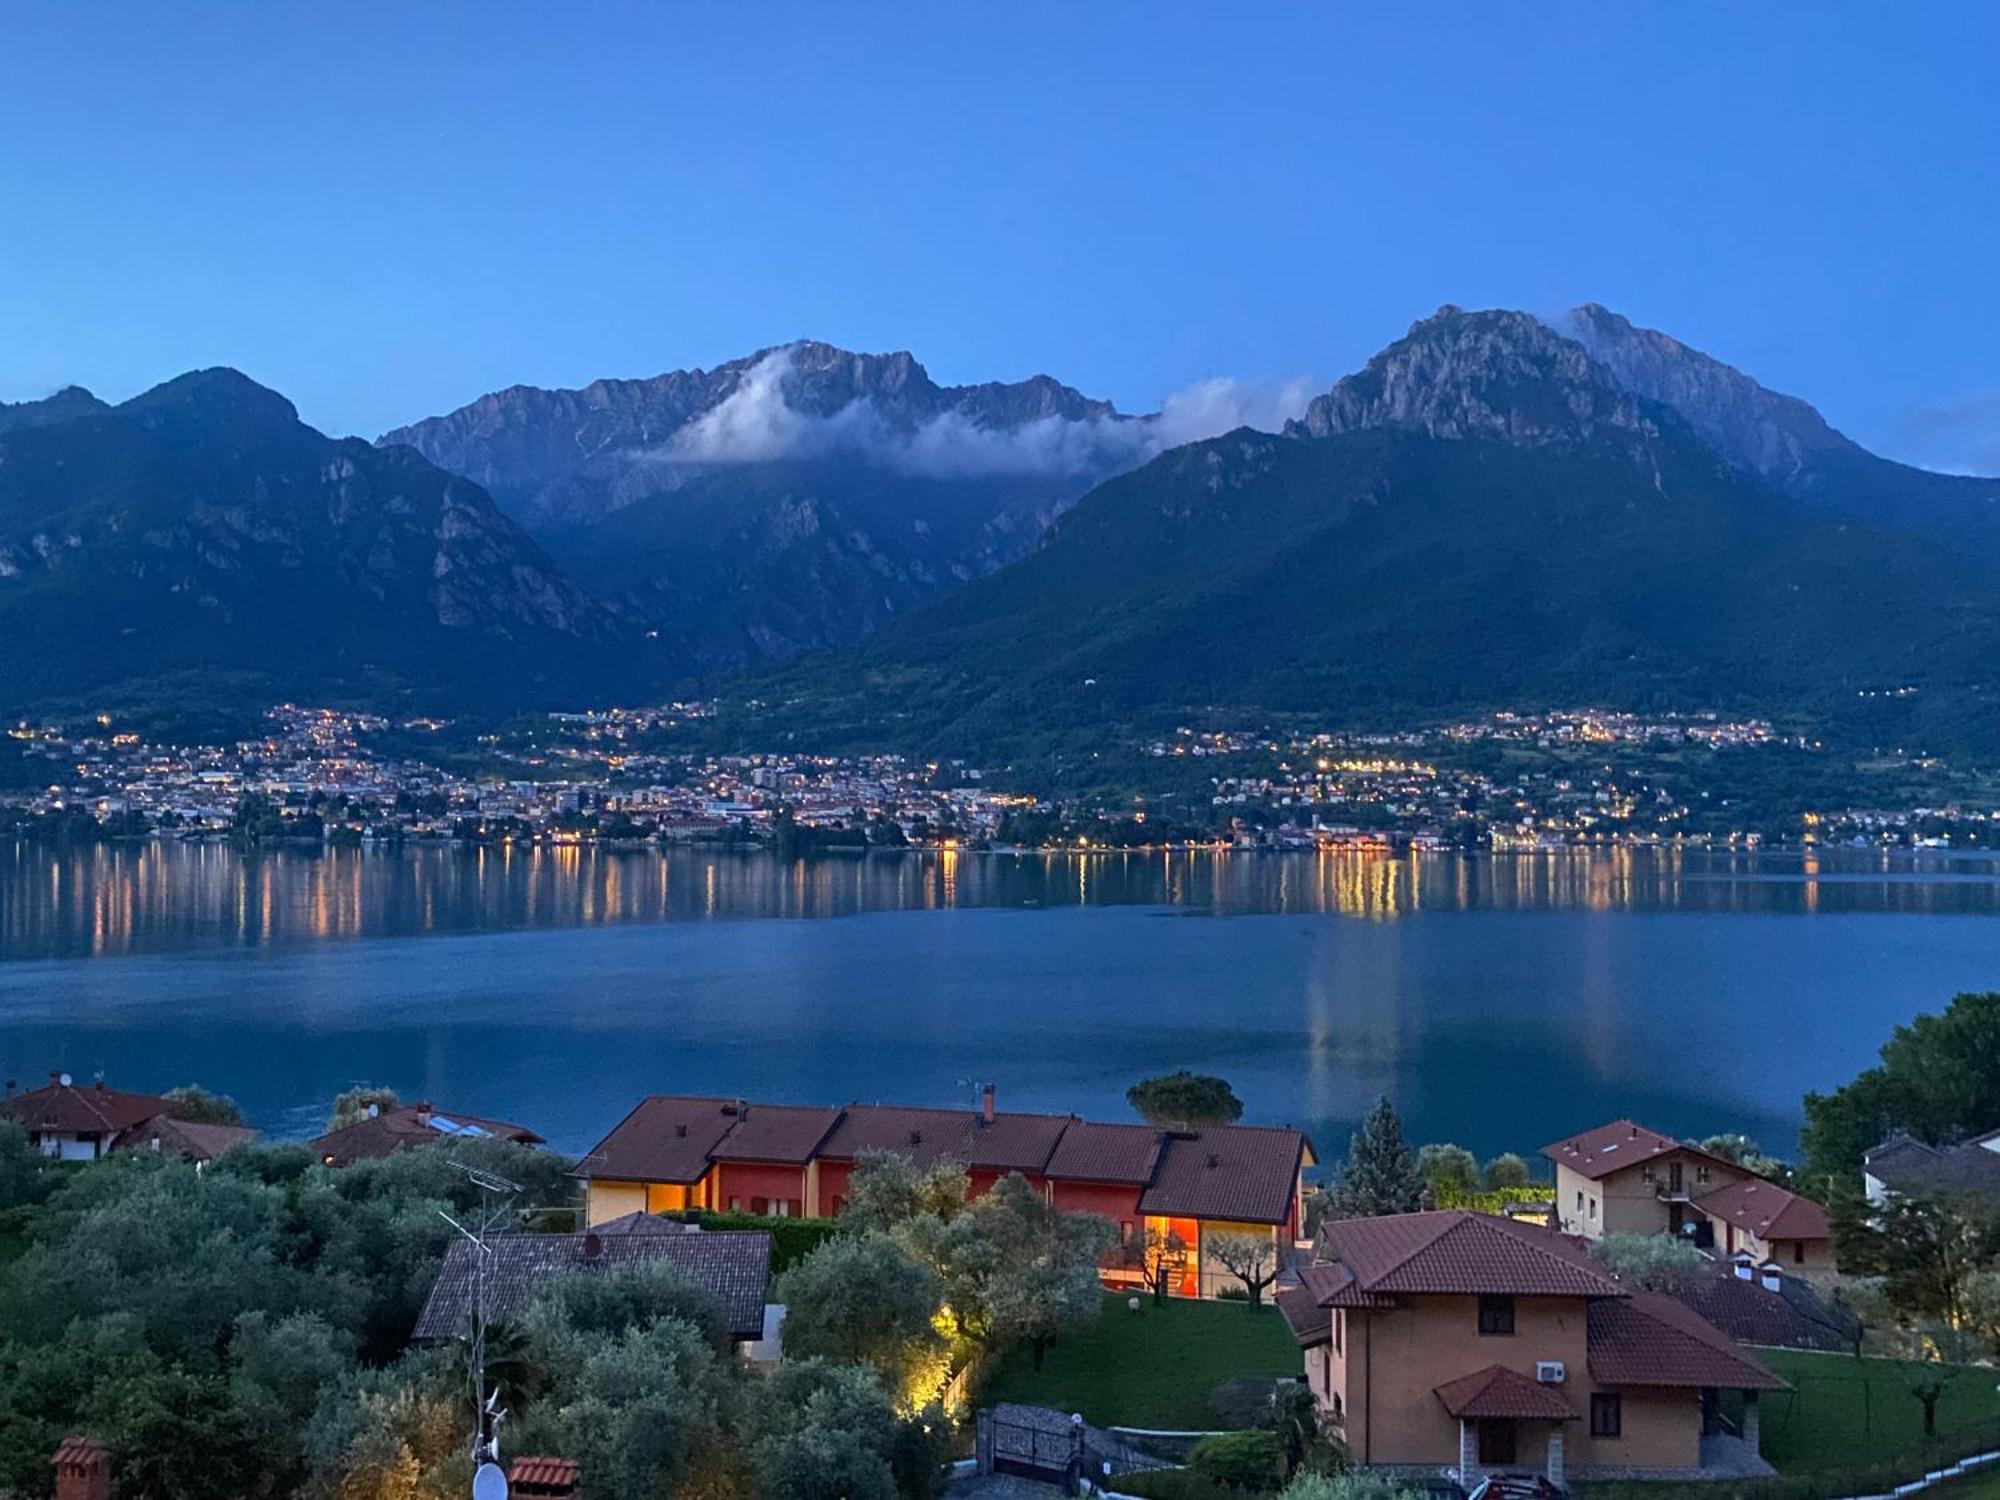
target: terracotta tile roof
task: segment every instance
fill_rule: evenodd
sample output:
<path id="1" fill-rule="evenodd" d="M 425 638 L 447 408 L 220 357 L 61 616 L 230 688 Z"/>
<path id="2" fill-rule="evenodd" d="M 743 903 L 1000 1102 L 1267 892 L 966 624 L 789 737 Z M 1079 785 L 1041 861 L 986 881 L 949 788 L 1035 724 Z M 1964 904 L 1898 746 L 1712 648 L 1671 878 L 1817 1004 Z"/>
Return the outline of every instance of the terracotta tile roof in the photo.
<path id="1" fill-rule="evenodd" d="M 639 1210 L 591 1226 L 590 1231 L 602 1237 L 624 1235 L 675 1235 L 701 1232 L 699 1226 Z"/>
<path id="2" fill-rule="evenodd" d="M 337 1164 L 383 1157 L 407 1147 L 460 1138 L 499 1138 L 532 1145 L 543 1144 L 543 1137 L 523 1125 L 437 1109 L 426 1103 L 414 1103 L 383 1111 L 379 1114 L 322 1134 L 309 1144 L 316 1154 Z"/>
<path id="3" fill-rule="evenodd" d="M 1599 1384 L 1699 1388 L 1780 1389 L 1785 1383 L 1727 1335 L 1684 1304 L 1657 1292 L 1635 1291 L 1622 1300 L 1592 1301 L 1587 1312 L 1588 1363 L 1591 1375 Z"/>
<path id="4" fill-rule="evenodd" d="M 156 1150 L 200 1162 L 212 1161 L 234 1147 L 254 1141 L 260 1132 L 251 1127 L 176 1120 L 168 1115 L 160 1115 L 126 1128 L 112 1142 L 112 1150 Z"/>
<path id="5" fill-rule="evenodd" d="M 723 1113 L 732 1100 L 658 1095 L 644 1099 L 579 1163 L 575 1174 L 582 1177 L 687 1184 L 700 1180 L 710 1166 L 710 1154 L 736 1120 L 733 1114 Z"/>
<path id="6" fill-rule="evenodd" d="M 506 1234 L 489 1237 L 485 1284 L 489 1319 L 502 1319 L 524 1306 L 540 1286 L 556 1276 L 597 1274 L 638 1266 L 667 1265 L 716 1298 L 734 1337 L 745 1341 L 761 1338 L 773 1240 L 768 1231 L 704 1231 L 691 1234 L 625 1234 L 607 1237 L 596 1234 Z M 468 1327 L 475 1288 L 476 1246 L 460 1238 L 451 1244 L 412 1336 L 412 1343 L 441 1342 L 458 1336 Z"/>
<path id="7" fill-rule="evenodd" d="M 1576 1420 L 1578 1413 L 1555 1385 L 1541 1383 L 1518 1371 L 1497 1364 L 1433 1388 L 1449 1414 L 1457 1418 L 1486 1419 Z"/>
<path id="8" fill-rule="evenodd" d="M 1824 1210 L 1818 1204 L 1773 1183 L 1754 1177 L 1729 1184 L 1694 1200 L 1692 1206 L 1706 1214 L 1764 1239 L 1818 1240 L 1830 1237 L 1830 1227 Z"/>
<path id="9" fill-rule="evenodd" d="M 53 1077 L 51 1082 L 33 1090 L 0 1099 L 0 1113 L 17 1120 L 27 1130 L 66 1134 L 98 1134 L 108 1136 L 166 1112 L 169 1103 L 164 1098 L 107 1089 L 101 1081 L 82 1087 Z"/>
<path id="10" fill-rule="evenodd" d="M 975 1169 L 1042 1173 L 1072 1117 L 999 1112 L 988 1122 L 979 1112 L 858 1104 L 849 1106 L 821 1150 L 823 1158 L 845 1162 L 866 1151 L 896 1151 L 924 1163 L 943 1158 L 958 1160 Z"/>
<path id="11" fill-rule="evenodd" d="M 726 1134 L 710 1154 L 714 1160 L 772 1162 L 802 1165 L 809 1162 L 840 1119 L 842 1112 L 836 1109 L 760 1104 L 724 1107 L 739 1110 Z"/>
<path id="12" fill-rule="evenodd" d="M 1721 1161 L 1673 1137 L 1621 1119 L 1542 1147 L 1542 1156 L 1593 1181 L 1627 1166 L 1662 1157 L 1677 1151 L 1705 1160 Z M 1741 1172 L 1732 1163 L 1721 1163 Z"/>
<path id="13" fill-rule="evenodd" d="M 1465 1210 L 1453 1210 L 1335 1221 L 1324 1226 L 1322 1256 L 1345 1264 L 1363 1290 L 1375 1293 L 1619 1297 L 1627 1294 L 1578 1243 L 1552 1230 Z"/>
<path id="14" fill-rule="evenodd" d="M 1851 1353 L 1855 1346 L 1860 1327 L 1846 1314 L 1823 1299 L 1803 1279 L 1781 1274 L 1778 1290 L 1767 1289 L 1758 1278 L 1738 1278 L 1728 1262 L 1710 1262 L 1687 1285 L 1675 1288 L 1668 1294 L 1739 1343 L 1765 1347 L 1779 1347 Z"/>
<path id="15" fill-rule="evenodd" d="M 578 1465 L 575 1461 L 563 1458 L 535 1456 L 525 1456 L 512 1460 L 507 1475 L 510 1489 L 564 1492 L 574 1490 L 578 1476 Z"/>
<path id="16" fill-rule="evenodd" d="M 1279 1224 L 1289 1220 L 1308 1143 L 1300 1131 L 1287 1128 L 1225 1126 L 1185 1132 L 1170 1131 L 1149 1188 L 1140 1196 L 1139 1209 L 1145 1214 Z"/>
<path id="17" fill-rule="evenodd" d="M 654 1096 L 642 1101 L 576 1166 L 577 1177 L 686 1184 L 699 1181 L 714 1161 L 851 1161 L 867 1151 L 896 1151 L 920 1162 L 955 1159 L 974 1171 L 1019 1172 L 1078 1181 L 1129 1183 L 1142 1190 L 1142 1213 L 1278 1224 L 1290 1220 L 1300 1164 L 1310 1159 L 1310 1142 L 1290 1128 L 1227 1126 L 1188 1132 L 1163 1132 L 1148 1126 L 1087 1122 L 1063 1114 L 999 1113 L 988 1119 L 980 1111 L 858 1104 L 835 1110 L 680 1096 Z"/>
<path id="18" fill-rule="evenodd" d="M 1321 1260 L 1308 1263 L 1298 1269 L 1301 1287 L 1313 1294 L 1317 1305 L 1327 1308 L 1345 1307 L 1389 1306 L 1394 1302 L 1392 1296 L 1370 1292 L 1362 1287 L 1349 1267 L 1338 1261 Z"/>
<path id="19" fill-rule="evenodd" d="M 1279 1292 L 1274 1300 L 1295 1340 L 1301 1348 L 1310 1348 L 1329 1343 L 1331 1336 L 1332 1309 L 1321 1305 L 1310 1289 L 1303 1285 Z"/>
<path id="20" fill-rule="evenodd" d="M 1112 1183 L 1150 1183 L 1164 1147 L 1164 1131 L 1150 1125 L 1110 1124 L 1077 1120 L 1068 1125 L 1047 1164 L 1047 1177 L 1058 1180 Z"/>

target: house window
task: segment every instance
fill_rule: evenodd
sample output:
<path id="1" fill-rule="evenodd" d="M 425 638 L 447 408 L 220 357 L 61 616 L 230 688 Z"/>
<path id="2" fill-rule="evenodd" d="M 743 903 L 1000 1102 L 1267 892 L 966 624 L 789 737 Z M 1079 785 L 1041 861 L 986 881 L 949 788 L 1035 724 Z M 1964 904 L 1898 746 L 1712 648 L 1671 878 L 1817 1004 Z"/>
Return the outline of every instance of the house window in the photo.
<path id="1" fill-rule="evenodd" d="M 1332 1316 L 1333 1349 L 1337 1353 L 1343 1353 L 1344 1310 L 1335 1309 Z"/>
<path id="2" fill-rule="evenodd" d="M 1589 1200 L 1589 1206 L 1588 1210 L 1590 1219 L 1595 1220 L 1598 1214 L 1598 1202 L 1594 1197 Z"/>
<path id="3" fill-rule="evenodd" d="M 1793 1254 L 1794 1264 L 1803 1265 L 1806 1259 L 1804 1241 L 1794 1241 Z"/>
<path id="4" fill-rule="evenodd" d="M 1697 1163 L 1695 1177 L 1697 1184 L 1708 1183 L 1711 1175 L 1709 1166 L 1704 1163 Z"/>
<path id="5" fill-rule="evenodd" d="M 1648 1163 L 1642 1167 L 1642 1181 L 1649 1184 L 1657 1182 L 1657 1174 L 1654 1164 Z"/>
<path id="6" fill-rule="evenodd" d="M 1136 1225 L 1134 1221 L 1121 1221 L 1120 1227 L 1121 1239 L 1128 1244 L 1135 1239 L 1136 1231 Z"/>
<path id="7" fill-rule="evenodd" d="M 1576 1210 L 1579 1214 L 1583 1212 L 1585 1197 L 1582 1190 L 1578 1190 L 1576 1194 Z"/>
<path id="8" fill-rule="evenodd" d="M 1339 1391 L 1333 1391 L 1332 1396 L 1332 1413 L 1335 1420 L 1340 1420 L 1344 1414 L 1342 1395 Z"/>
<path id="9" fill-rule="evenodd" d="M 1515 1422 L 1510 1419 L 1480 1419 L 1478 1426 L 1478 1461 L 1483 1466 L 1508 1466 L 1517 1463 L 1517 1442 Z"/>
<path id="10" fill-rule="evenodd" d="M 1622 1395 L 1614 1393 L 1593 1393 L 1590 1399 L 1590 1432 L 1593 1437 L 1614 1438 L 1622 1435 Z"/>
<path id="11" fill-rule="evenodd" d="M 731 1196 L 728 1201 L 728 1210 L 733 1213 L 742 1211 L 742 1201 L 739 1197 Z"/>
<path id="12" fill-rule="evenodd" d="M 1499 1295 L 1481 1295 L 1478 1300 L 1478 1333 L 1482 1336 L 1512 1336 L 1515 1331 L 1515 1302 L 1513 1296 Z"/>
<path id="13" fill-rule="evenodd" d="M 753 1196 L 750 1201 L 751 1212 L 756 1215 L 764 1216 L 769 1214 L 771 1207 L 770 1200 L 760 1197 Z"/>

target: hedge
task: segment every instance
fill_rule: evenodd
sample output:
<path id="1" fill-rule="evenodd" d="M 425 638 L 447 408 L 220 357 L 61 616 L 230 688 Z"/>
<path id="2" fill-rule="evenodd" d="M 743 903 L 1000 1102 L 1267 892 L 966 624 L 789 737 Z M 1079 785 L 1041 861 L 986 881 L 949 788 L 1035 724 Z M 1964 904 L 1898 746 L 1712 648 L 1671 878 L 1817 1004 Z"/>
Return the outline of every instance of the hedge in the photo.
<path id="1" fill-rule="evenodd" d="M 772 1233 L 774 1242 L 771 1270 L 774 1276 L 806 1257 L 829 1239 L 843 1231 L 835 1219 L 759 1215 L 741 1212 L 689 1210 L 664 1212 L 661 1217 L 695 1224 L 710 1230 L 766 1230 Z"/>
<path id="2" fill-rule="evenodd" d="M 1441 1182 L 1433 1187 L 1433 1194 L 1438 1209 L 1466 1209 L 1494 1216 L 1503 1216 L 1508 1204 L 1533 1203 L 1554 1203 L 1556 1189 L 1550 1184 L 1528 1184 L 1517 1187 L 1488 1191 L 1463 1192 Z"/>

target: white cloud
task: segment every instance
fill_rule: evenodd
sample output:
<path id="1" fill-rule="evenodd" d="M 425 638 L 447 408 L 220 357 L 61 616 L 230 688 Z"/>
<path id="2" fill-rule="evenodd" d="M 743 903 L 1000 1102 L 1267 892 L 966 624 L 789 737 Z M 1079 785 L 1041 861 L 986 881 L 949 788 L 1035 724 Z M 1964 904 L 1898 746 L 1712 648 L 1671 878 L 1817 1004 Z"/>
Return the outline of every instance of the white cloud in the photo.
<path id="1" fill-rule="evenodd" d="M 896 471 L 929 477 L 962 478 L 1020 475 L 1102 476 L 1136 467 L 1167 449 L 1247 425 L 1273 432 L 1302 412 L 1316 387 L 1305 377 L 1282 382 L 1212 378 L 1168 395 L 1157 414 L 1133 418 L 1072 420 L 1049 415 L 1008 431 L 982 426 L 961 413 L 947 412 L 911 431 L 898 431 L 866 400 L 855 402 L 825 418 L 794 409 L 786 397 L 793 356 L 781 348 L 762 359 L 727 397 L 682 430 L 657 456 L 668 462 L 719 464 L 851 455 Z"/>

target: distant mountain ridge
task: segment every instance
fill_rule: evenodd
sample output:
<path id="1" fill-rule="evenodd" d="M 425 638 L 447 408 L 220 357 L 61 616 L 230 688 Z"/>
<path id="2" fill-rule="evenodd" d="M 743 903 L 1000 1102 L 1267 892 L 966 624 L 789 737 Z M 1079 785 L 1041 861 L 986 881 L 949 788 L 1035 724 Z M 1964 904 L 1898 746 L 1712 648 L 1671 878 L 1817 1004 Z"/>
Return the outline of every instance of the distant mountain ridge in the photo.
<path id="1" fill-rule="evenodd" d="M 803 340 L 716 366 L 556 391 L 518 386 L 482 397 L 457 411 L 385 433 L 381 445 L 409 444 L 440 466 L 481 483 L 584 581 L 701 671 L 723 670 L 857 638 L 947 590 L 1003 566 L 1029 549 L 1061 508 L 1099 481 L 1147 457 L 1150 428 L 1050 377 L 941 387 L 910 353 L 864 354 Z"/>
<path id="2" fill-rule="evenodd" d="M 991 755 L 1107 727 L 1297 714 L 1328 724 L 1383 722 L 1471 710 L 1600 701 L 1636 707 L 1717 707 L 1804 714 L 1854 735 L 2000 749 L 1991 663 L 2000 651 L 2000 568 L 1984 550 L 1946 544 L 1926 519 L 1899 527 L 1781 490 L 1710 445 L 1677 406 L 1636 391 L 1581 343 L 1523 313 L 1445 307 L 1314 401 L 1281 438 L 1246 432 L 1178 448 L 1092 492 L 1058 520 L 1036 552 L 837 655 L 809 657 L 753 681 L 759 699 L 791 705 L 797 734 L 857 739 L 884 726 L 913 743 Z M 1953 522 L 1976 531 L 1983 521 L 1975 499 Z"/>
<path id="3" fill-rule="evenodd" d="M 471 484 L 432 466 L 412 451 L 328 438 L 301 423 L 289 401 L 231 369 L 189 372 L 113 408 L 80 391 L 65 392 L 0 430 L 0 707 L 16 710 L 43 702 L 158 697 L 274 700 L 313 691 L 428 706 L 519 704 L 608 693 L 643 680 L 636 634 L 600 606 Z"/>

